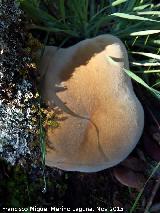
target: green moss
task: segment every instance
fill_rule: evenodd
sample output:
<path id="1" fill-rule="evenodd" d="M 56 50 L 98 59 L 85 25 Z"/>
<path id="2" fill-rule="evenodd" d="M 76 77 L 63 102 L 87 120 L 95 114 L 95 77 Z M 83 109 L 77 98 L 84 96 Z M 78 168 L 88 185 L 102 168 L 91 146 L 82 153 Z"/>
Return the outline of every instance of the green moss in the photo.
<path id="1" fill-rule="evenodd" d="M 52 120 L 48 120 L 47 123 L 48 126 L 51 126 L 55 128 L 59 127 L 59 123 L 56 121 Z"/>

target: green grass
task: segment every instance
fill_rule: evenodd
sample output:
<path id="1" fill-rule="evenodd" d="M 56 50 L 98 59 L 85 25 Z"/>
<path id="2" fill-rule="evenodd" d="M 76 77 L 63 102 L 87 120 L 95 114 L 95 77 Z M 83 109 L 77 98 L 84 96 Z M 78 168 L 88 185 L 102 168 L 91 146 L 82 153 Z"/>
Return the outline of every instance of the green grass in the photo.
<path id="1" fill-rule="evenodd" d="M 45 134 L 45 130 L 43 124 L 43 114 L 41 104 L 42 106 L 42 102 L 40 94 L 39 95 L 39 104 L 38 102 L 39 110 L 39 138 L 41 150 L 41 159 L 43 172 L 43 176 L 44 186 L 42 190 L 43 193 L 45 193 L 47 189 L 46 177 L 45 172 L 45 164 L 46 148 L 46 144 L 45 139 L 46 135 Z M 44 48 L 45 46 L 41 49 L 40 58 L 40 60 L 39 61 L 40 61 L 42 57 L 44 52 Z M 45 38 L 44 41 L 44 46 L 45 44 L 46 45 L 48 38 L 48 33 L 47 33 Z M 38 64 L 38 65 L 39 66 L 41 64 Z M 36 62 L 38 63 L 40 62 L 38 62 Z"/>
<path id="2" fill-rule="evenodd" d="M 41 156 L 41 160 L 42 164 L 43 174 L 44 186 L 42 190 L 42 192 L 44 192 L 45 193 L 47 189 L 46 179 L 45 172 L 45 161 L 46 151 L 45 136 L 45 132 L 42 122 L 43 118 L 41 110 L 41 101 L 39 104 L 39 138 L 41 150 L 42 155 Z"/>
<path id="3" fill-rule="evenodd" d="M 136 212 L 138 203 L 143 193 L 145 188 L 149 181 L 154 175 L 160 167 L 160 162 L 158 163 L 157 164 L 153 169 L 150 175 L 145 183 L 143 187 L 138 194 L 129 212 L 130 213 L 132 213 Z"/>
<path id="4" fill-rule="evenodd" d="M 160 92 L 158 91 L 160 87 L 160 54 L 159 56 L 160 48 L 160 5 L 156 5 L 150 0 L 120 0 L 108 1 L 102 0 L 98 1 L 94 0 L 39 0 L 18 0 L 21 6 L 32 20 L 32 24 L 28 28 L 37 31 L 44 31 L 50 34 L 50 37 L 56 38 L 57 44 L 63 46 L 68 40 L 72 41 L 74 39 L 78 41 L 87 38 L 93 37 L 100 34 L 110 33 L 119 37 L 125 44 L 128 51 L 130 63 L 130 73 L 127 72 L 132 79 L 144 86 L 150 91 L 159 99 L 160 97 Z"/>

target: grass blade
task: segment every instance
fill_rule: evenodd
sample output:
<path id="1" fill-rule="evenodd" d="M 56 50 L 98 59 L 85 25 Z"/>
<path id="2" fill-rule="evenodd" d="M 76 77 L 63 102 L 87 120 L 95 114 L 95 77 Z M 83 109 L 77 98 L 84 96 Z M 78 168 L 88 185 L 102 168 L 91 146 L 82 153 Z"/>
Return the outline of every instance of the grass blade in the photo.
<path id="1" fill-rule="evenodd" d="M 160 30 L 144 30 L 146 31 L 141 31 L 130 33 L 131 36 L 140 36 L 147 35 L 160 33 Z"/>
<path id="2" fill-rule="evenodd" d="M 114 6 L 112 7 L 117 6 L 127 1 L 128 0 L 118 0 L 114 1 L 111 5 Z"/>
<path id="3" fill-rule="evenodd" d="M 160 86 L 160 80 L 153 85 L 151 86 L 154 87 Z"/>
<path id="4" fill-rule="evenodd" d="M 160 99 L 160 92 L 156 90 L 151 87 L 146 83 L 138 76 L 129 70 L 124 69 L 124 70 L 128 76 L 129 76 L 134 80 L 149 90 L 159 99 Z"/>
<path id="5" fill-rule="evenodd" d="M 160 63 L 158 62 L 147 62 L 149 61 L 145 62 L 141 61 L 143 62 L 132 62 L 130 63 L 134 66 L 160 66 Z"/>
<path id="6" fill-rule="evenodd" d="M 160 73 L 160 70 L 144 70 L 143 72 L 139 71 L 134 72 L 136 73 Z"/>
<path id="7" fill-rule="evenodd" d="M 137 12 L 138 15 L 156 15 L 160 16 L 160 11 L 146 11 L 142 12 Z"/>
<path id="8" fill-rule="evenodd" d="M 136 3 L 136 0 L 131 0 L 133 1 L 127 1 L 127 4 L 125 6 L 124 11 L 132 11 Z"/>
<path id="9" fill-rule="evenodd" d="M 151 4 L 146 4 L 144 5 L 139 6 L 135 7 L 134 7 L 133 11 L 139 11 L 143 10 L 148 7 L 151 7 Z"/>
<path id="10" fill-rule="evenodd" d="M 40 8 L 33 4 L 33 2 L 29 1 L 28 1 L 22 0 L 24 1 L 20 1 L 20 3 L 22 7 L 29 15 L 33 20 L 37 22 L 41 22 L 47 25 L 48 22 L 55 23 L 53 22 L 57 21 L 54 17 L 50 15 L 46 12 L 40 9 Z"/>
<path id="11" fill-rule="evenodd" d="M 160 55 L 155 54 L 151 53 L 137 52 L 131 52 L 131 53 L 145 56 L 151 58 L 160 60 Z"/>
<path id="12" fill-rule="evenodd" d="M 145 187 L 149 181 L 153 176 L 159 168 L 160 166 L 160 162 L 158 163 L 157 164 L 153 170 L 151 174 L 145 183 L 143 187 L 140 192 L 139 192 L 135 201 L 132 207 L 129 212 L 130 213 L 136 212 L 135 211 L 140 198 L 142 195 Z"/>
<path id="13" fill-rule="evenodd" d="M 60 12 L 63 22 L 65 22 L 65 9 L 64 0 L 59 0 L 59 6 Z"/>
<path id="14" fill-rule="evenodd" d="M 57 33 L 55 32 L 59 33 L 57 32 L 62 32 L 72 36 L 74 37 L 78 37 L 78 34 L 77 34 L 73 31 L 66 29 L 62 29 L 51 27 L 53 28 L 47 27 L 46 27 L 35 25 L 33 25 L 28 28 L 30 29 L 37 29 L 48 32 L 52 32 Z"/>
<path id="15" fill-rule="evenodd" d="M 113 16 L 119 17 L 125 19 L 133 20 L 146 21 L 159 22 L 159 21 L 152 19 L 147 18 L 140 16 L 134 15 L 123 13 L 114 13 L 110 15 Z"/>

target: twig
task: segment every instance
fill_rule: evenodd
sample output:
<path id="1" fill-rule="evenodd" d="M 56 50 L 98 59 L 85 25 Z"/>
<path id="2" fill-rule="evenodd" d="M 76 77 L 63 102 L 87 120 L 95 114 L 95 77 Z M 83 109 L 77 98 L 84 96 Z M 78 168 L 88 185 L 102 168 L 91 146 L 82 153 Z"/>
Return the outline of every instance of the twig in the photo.
<path id="1" fill-rule="evenodd" d="M 145 211 L 144 213 L 148 213 L 151 206 L 154 198 L 160 186 L 160 179 L 159 177 L 155 184 L 152 191 L 151 195 L 146 206 Z"/>

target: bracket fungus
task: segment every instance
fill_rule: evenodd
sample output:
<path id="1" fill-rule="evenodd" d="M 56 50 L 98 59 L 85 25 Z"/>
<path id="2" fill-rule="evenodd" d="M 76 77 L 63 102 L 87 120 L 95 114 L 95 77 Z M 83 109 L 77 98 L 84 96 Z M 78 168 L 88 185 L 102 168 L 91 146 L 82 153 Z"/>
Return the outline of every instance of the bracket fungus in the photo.
<path id="1" fill-rule="evenodd" d="M 144 124 L 144 114 L 143 109 L 133 90 L 131 81 L 123 69 L 128 69 L 128 57 L 126 49 L 122 42 L 116 37 L 108 34 L 104 34 L 91 39 L 87 39 L 67 48 L 58 48 L 54 46 L 46 46 L 41 62 L 40 71 L 40 87 L 43 101 L 50 107 L 58 106 L 63 112 L 64 118 L 59 127 L 55 129 L 50 126 L 47 130 L 47 135 L 48 145 L 46 157 L 46 165 L 69 171 L 96 172 L 113 166 L 119 163 L 127 157 L 137 144 L 142 133 Z"/>

